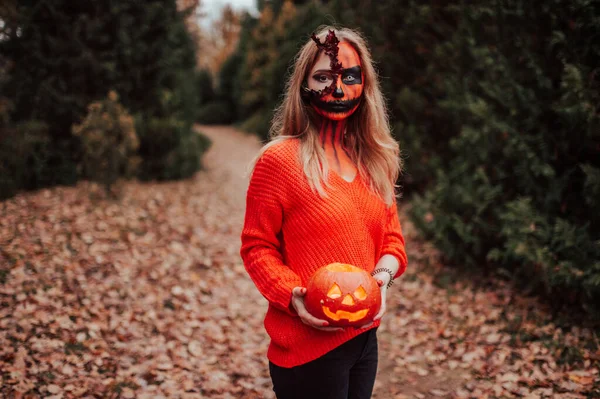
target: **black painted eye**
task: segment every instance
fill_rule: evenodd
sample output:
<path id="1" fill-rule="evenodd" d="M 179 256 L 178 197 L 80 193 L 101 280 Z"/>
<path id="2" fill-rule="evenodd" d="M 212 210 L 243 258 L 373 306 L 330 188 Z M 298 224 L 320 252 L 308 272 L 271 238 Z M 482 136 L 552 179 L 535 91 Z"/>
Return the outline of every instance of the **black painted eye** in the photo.
<path id="1" fill-rule="evenodd" d="M 343 82 L 347 85 L 351 85 L 360 84 L 362 83 L 361 69 L 360 66 L 353 66 L 355 67 L 348 68 L 343 71 L 342 78 Z"/>

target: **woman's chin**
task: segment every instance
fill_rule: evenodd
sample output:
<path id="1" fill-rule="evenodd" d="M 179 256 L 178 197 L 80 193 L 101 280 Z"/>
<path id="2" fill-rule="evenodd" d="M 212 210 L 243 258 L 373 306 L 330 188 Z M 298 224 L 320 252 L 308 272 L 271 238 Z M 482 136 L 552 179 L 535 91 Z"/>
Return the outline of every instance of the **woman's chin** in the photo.
<path id="1" fill-rule="evenodd" d="M 350 116 L 352 115 L 355 110 L 351 110 L 344 112 L 328 112 L 321 110 L 317 109 L 317 113 L 325 118 L 326 118 L 333 121 L 340 121 L 346 119 Z"/>

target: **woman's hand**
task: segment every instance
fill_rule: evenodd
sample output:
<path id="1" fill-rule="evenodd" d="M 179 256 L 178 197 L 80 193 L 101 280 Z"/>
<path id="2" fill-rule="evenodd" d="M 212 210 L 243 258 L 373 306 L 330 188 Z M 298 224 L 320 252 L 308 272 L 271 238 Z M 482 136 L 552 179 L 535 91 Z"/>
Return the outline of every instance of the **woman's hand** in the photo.
<path id="1" fill-rule="evenodd" d="M 381 319 L 383 315 L 386 311 L 386 301 L 388 286 L 388 284 L 391 278 L 390 274 L 386 272 L 380 272 L 374 276 L 377 282 L 380 287 L 382 298 L 381 307 L 378 313 L 373 320 L 375 321 Z"/>
<path id="2" fill-rule="evenodd" d="M 370 327 L 375 321 L 381 319 L 386 310 L 386 306 L 387 286 L 391 278 L 390 274 L 386 272 L 380 272 L 373 276 L 377 282 L 380 288 L 381 294 L 381 306 L 379 312 L 374 317 L 372 322 L 356 328 L 361 329 Z"/>
<path id="3" fill-rule="evenodd" d="M 336 327 L 328 327 L 329 323 L 327 321 L 319 319 L 311 315 L 306 309 L 304 302 L 304 297 L 306 293 L 306 287 L 295 287 L 292 291 L 292 298 L 291 302 L 298 315 L 303 323 L 317 329 L 325 331 L 340 331 L 344 328 Z"/>

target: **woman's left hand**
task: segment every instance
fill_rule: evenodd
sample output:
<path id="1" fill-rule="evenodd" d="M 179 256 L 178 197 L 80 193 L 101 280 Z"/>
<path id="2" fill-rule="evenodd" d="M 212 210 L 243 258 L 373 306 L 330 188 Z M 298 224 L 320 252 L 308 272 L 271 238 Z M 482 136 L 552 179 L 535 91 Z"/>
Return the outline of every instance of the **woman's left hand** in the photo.
<path id="1" fill-rule="evenodd" d="M 386 301 L 388 286 L 389 281 L 390 282 L 391 278 L 390 274 L 386 272 L 380 272 L 374 276 L 377 282 L 380 287 L 382 297 L 381 306 L 380 310 L 373 320 L 375 321 L 381 319 L 387 308 L 386 305 Z"/>
<path id="2" fill-rule="evenodd" d="M 372 322 L 356 328 L 361 329 L 370 327 L 375 321 L 381 319 L 386 310 L 386 298 L 387 294 L 388 284 L 391 278 L 390 274 L 386 272 L 380 272 L 373 276 L 377 282 L 380 288 L 381 296 L 381 306 L 379 312 L 374 317 Z"/>

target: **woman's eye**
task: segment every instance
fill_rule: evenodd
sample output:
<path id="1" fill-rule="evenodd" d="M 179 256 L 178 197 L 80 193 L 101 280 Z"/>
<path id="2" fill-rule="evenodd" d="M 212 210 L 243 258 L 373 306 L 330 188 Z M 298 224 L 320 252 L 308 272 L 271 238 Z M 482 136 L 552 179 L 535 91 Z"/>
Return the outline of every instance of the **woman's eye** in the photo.
<path id="1" fill-rule="evenodd" d="M 355 77 L 351 75 L 349 75 L 347 76 L 343 79 L 349 82 L 351 82 L 355 80 Z"/>
<path id="2" fill-rule="evenodd" d="M 326 75 L 318 75 L 314 78 L 319 82 L 324 83 L 328 81 L 329 79 L 330 78 Z"/>

